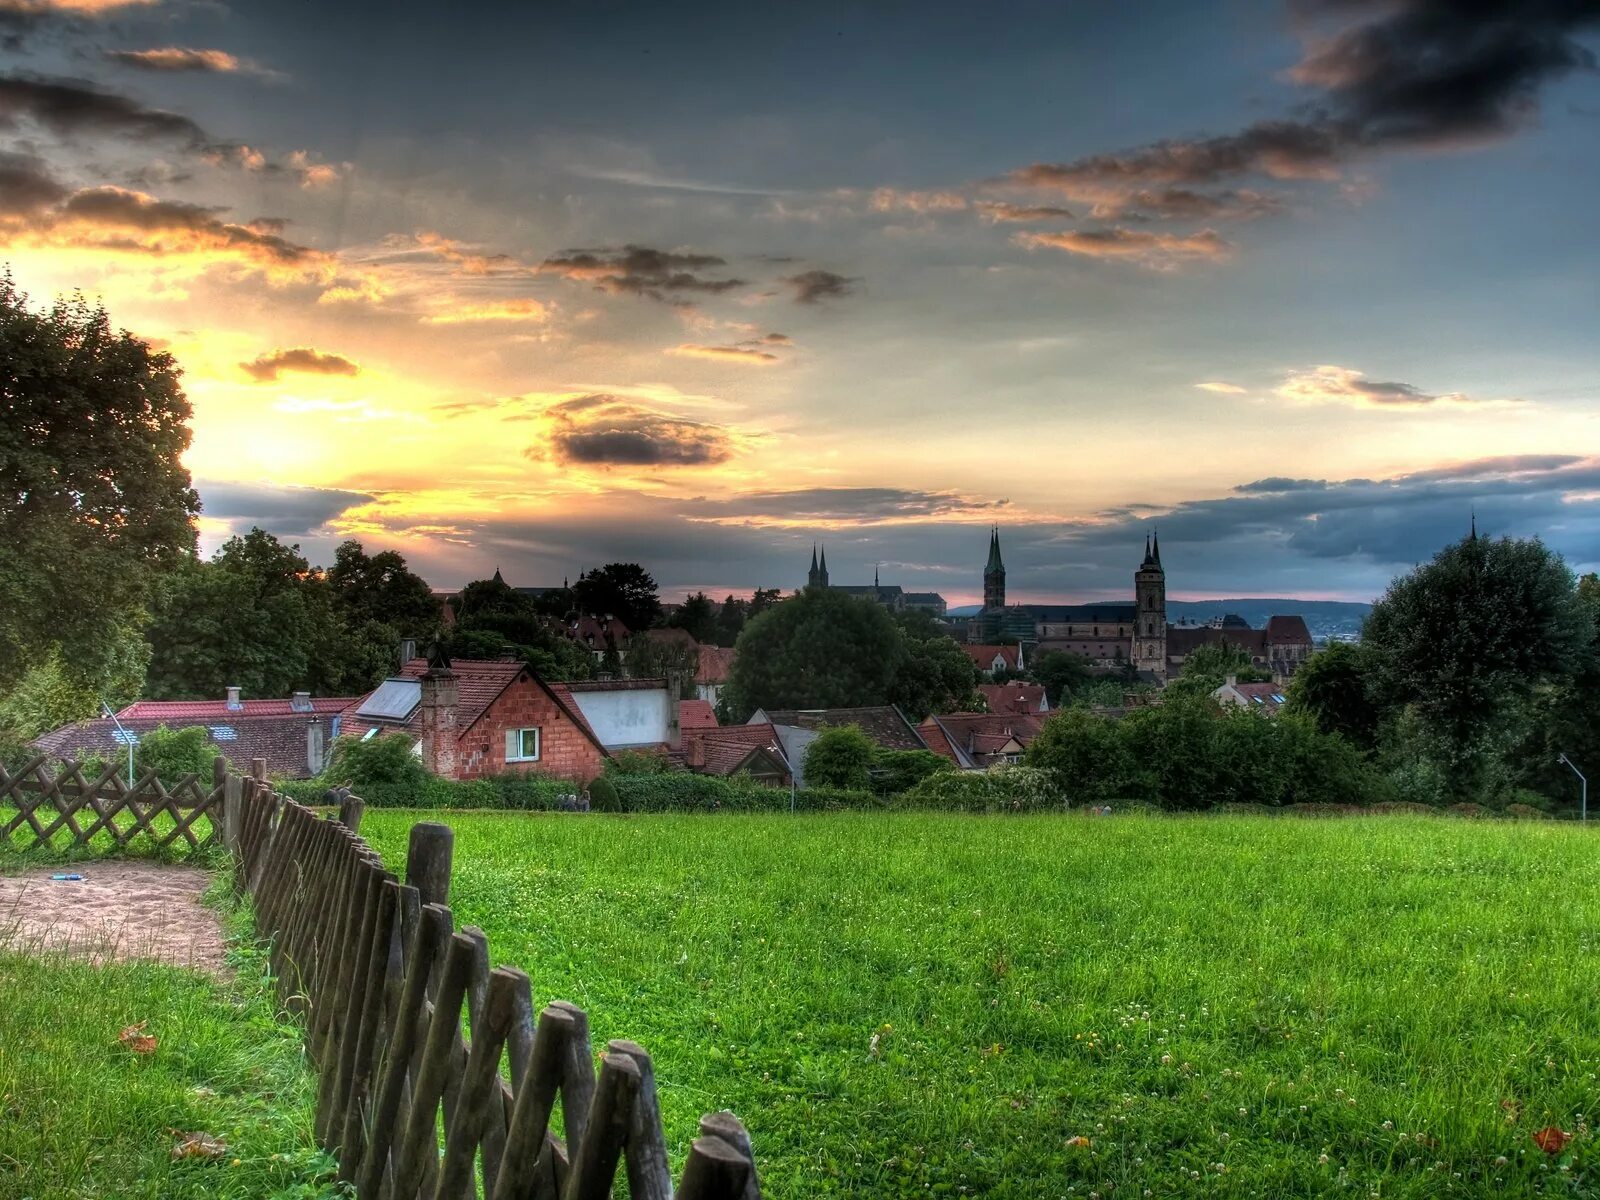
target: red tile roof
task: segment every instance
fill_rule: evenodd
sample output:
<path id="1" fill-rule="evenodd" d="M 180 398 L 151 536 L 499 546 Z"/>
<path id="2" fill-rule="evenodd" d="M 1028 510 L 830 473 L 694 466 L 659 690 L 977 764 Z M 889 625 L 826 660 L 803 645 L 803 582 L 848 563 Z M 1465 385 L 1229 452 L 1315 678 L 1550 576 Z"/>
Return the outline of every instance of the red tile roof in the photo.
<path id="1" fill-rule="evenodd" d="M 252 758 L 264 758 L 270 776 L 299 779 L 311 776 L 308 760 L 308 728 L 314 721 L 323 727 L 323 754 L 327 753 L 333 737 L 333 725 L 343 723 L 337 715 L 299 713 L 263 716 L 232 713 L 223 718 L 209 720 L 193 719 L 183 723 L 156 718 L 117 717 L 124 730 L 141 737 L 163 726 L 174 729 L 202 725 L 208 729 L 208 745 L 227 759 L 236 772 L 248 773 Z M 52 757 L 77 759 L 93 754 L 109 762 L 126 762 L 127 746 L 116 739 L 117 724 L 104 717 L 63 726 L 36 739 L 33 746 Z M 209 776 L 201 782 L 210 786 Z"/>
<path id="2" fill-rule="evenodd" d="M 1002 684 L 979 684 L 977 691 L 984 698 L 990 713 L 1034 714 L 1044 710 L 1045 690 L 1042 685 L 1015 681 Z"/>
<path id="3" fill-rule="evenodd" d="M 1273 615 L 1268 620 L 1265 631 L 1267 643 L 1298 643 L 1308 646 L 1312 644 L 1312 639 L 1303 617 L 1296 615 Z"/>
<path id="4" fill-rule="evenodd" d="M 1231 685 L 1233 690 L 1244 700 L 1244 707 L 1257 708 L 1270 714 L 1277 712 L 1285 701 L 1284 686 L 1273 682 L 1260 682 L 1256 683 L 1235 683 Z M 1229 687 L 1224 683 L 1223 688 Z"/>
<path id="5" fill-rule="evenodd" d="M 457 725 L 461 737 L 487 711 L 497 697 L 526 670 L 524 663 L 513 659 L 481 660 L 460 659 L 452 661 L 451 668 L 458 678 Z M 356 715 L 356 710 L 367 697 L 358 697 L 345 712 L 343 732 L 360 736 L 375 724 L 387 728 L 410 726 L 415 718 L 415 710 L 403 721 L 370 722 Z M 409 660 L 400 672 L 400 677 L 420 679 L 428 669 L 428 660 L 419 657 Z"/>
<path id="6" fill-rule="evenodd" d="M 682 700 L 680 707 L 680 728 L 685 734 L 692 730 L 714 729 L 719 727 L 714 708 L 710 702 L 702 700 Z"/>
<path id="7" fill-rule="evenodd" d="M 1036 715 L 953 713 L 931 718 L 955 746 L 981 763 L 984 756 L 996 754 L 1013 739 L 1024 748 L 1030 744 L 1044 724 L 1044 717 Z"/>
<path id="8" fill-rule="evenodd" d="M 732 647 L 720 647 L 701 644 L 699 648 L 699 663 L 695 682 L 699 684 L 714 685 L 724 683 L 728 680 L 735 653 Z"/>
<path id="9" fill-rule="evenodd" d="M 962 644 L 962 648 L 981 670 L 987 672 L 991 669 L 996 657 L 1002 658 L 1007 669 L 1017 670 L 1019 646 L 1013 645 L 984 645 Z"/>
<path id="10" fill-rule="evenodd" d="M 896 705 L 808 710 L 766 710 L 764 716 L 774 724 L 816 730 L 831 726 L 857 725 L 876 744 L 886 749 L 903 750 L 920 750 L 928 748 L 921 736 L 902 711 Z"/>
<path id="11" fill-rule="evenodd" d="M 211 719 L 225 719 L 240 717 L 302 715 L 292 708 L 292 699 L 242 699 L 240 708 L 230 709 L 225 700 L 176 701 L 136 700 L 117 712 L 118 719 L 157 719 L 169 722 L 181 720 L 200 722 Z M 363 697 L 310 697 L 311 713 L 340 713 Z"/>
<path id="12" fill-rule="evenodd" d="M 771 723 L 727 726 L 685 733 L 685 756 L 693 765 L 691 769 L 707 774 L 725 776 L 735 773 L 756 750 L 767 750 L 781 765 L 786 763 L 776 731 Z"/>

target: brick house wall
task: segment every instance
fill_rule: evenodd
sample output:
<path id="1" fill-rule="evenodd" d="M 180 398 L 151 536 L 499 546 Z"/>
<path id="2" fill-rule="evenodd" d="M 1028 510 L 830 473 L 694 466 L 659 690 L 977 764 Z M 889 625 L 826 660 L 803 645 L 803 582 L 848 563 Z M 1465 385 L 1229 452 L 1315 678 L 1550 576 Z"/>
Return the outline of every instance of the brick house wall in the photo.
<path id="1" fill-rule="evenodd" d="M 601 773 L 605 755 L 533 678 L 525 674 L 509 685 L 482 715 L 459 739 L 456 778 L 465 780 L 493 774 L 520 772 L 576 781 L 586 785 Z M 506 762 L 506 735 L 508 730 L 537 727 L 541 731 L 539 760 L 532 762 Z"/>

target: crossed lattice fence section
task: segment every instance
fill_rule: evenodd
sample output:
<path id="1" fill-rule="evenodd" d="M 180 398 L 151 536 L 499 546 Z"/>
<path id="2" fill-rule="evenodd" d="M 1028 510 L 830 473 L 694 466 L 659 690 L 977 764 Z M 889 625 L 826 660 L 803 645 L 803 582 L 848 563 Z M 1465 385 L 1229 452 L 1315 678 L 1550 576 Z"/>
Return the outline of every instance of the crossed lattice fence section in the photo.
<path id="1" fill-rule="evenodd" d="M 445 825 L 421 824 L 413 828 L 404 885 L 358 835 L 361 802 L 348 799 L 337 818 L 324 818 L 271 790 L 262 780 L 229 776 L 224 783 L 223 828 L 238 865 L 236 880 L 254 896 L 257 930 L 267 944 L 282 1000 L 304 1019 L 308 1050 L 320 1076 L 315 1132 L 361 1200 L 545 1200 L 602 1200 L 621 1175 L 635 1200 L 664 1200 L 675 1195 L 650 1056 L 632 1041 L 611 1040 L 595 1062 L 585 1012 L 561 1001 L 535 1012 L 529 976 L 514 967 L 491 968 L 487 937 L 476 927 L 456 929 L 447 904 L 453 835 Z M 703 1117 L 675 1192 L 681 1200 L 760 1198 L 748 1136 L 731 1113 Z"/>
<path id="2" fill-rule="evenodd" d="M 0 764 L 0 846 L 24 852 L 40 849 L 61 852 L 93 850 L 119 852 L 146 849 L 196 852 L 212 844 L 219 836 L 215 816 L 221 809 L 225 776 L 220 772 L 204 784 L 192 773 L 168 785 L 150 771 L 126 782 L 115 765 L 87 774 L 82 764 L 37 756 L 12 773 Z"/>

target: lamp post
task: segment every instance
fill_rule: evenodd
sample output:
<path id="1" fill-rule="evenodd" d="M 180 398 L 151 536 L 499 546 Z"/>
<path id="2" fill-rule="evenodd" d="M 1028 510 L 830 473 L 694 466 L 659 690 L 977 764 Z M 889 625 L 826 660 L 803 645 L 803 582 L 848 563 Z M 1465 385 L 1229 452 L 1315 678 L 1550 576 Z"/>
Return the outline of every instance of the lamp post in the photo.
<path id="1" fill-rule="evenodd" d="M 1580 822 L 1586 822 L 1587 804 L 1587 781 L 1585 776 L 1568 757 L 1565 753 L 1560 753 L 1558 761 L 1563 764 L 1568 766 L 1579 779 L 1581 787 L 1580 796 Z"/>
<path id="2" fill-rule="evenodd" d="M 122 727 L 117 717 L 102 698 L 101 707 L 103 715 L 112 721 L 126 746 L 128 754 L 128 786 L 132 787 L 135 777 L 134 761 L 136 738 Z"/>

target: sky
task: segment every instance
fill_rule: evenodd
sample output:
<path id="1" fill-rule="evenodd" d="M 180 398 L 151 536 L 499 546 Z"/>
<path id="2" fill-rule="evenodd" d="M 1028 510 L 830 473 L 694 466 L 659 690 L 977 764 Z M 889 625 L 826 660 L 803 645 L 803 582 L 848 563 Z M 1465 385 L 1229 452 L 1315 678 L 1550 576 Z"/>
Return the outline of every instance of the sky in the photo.
<path id="1" fill-rule="evenodd" d="M 0 0 L 0 256 L 37 303 L 80 288 L 122 325 L 175 355 L 195 414 L 187 462 L 203 501 L 202 549 L 259 524 L 325 564 L 345 537 L 400 551 L 436 587 L 502 572 L 512 584 L 549 585 L 611 560 L 643 563 L 665 596 L 803 585 L 813 543 L 825 544 L 833 582 L 891 582 L 976 602 L 991 526 L 999 525 L 1014 600 L 1124 598 L 1149 531 L 1158 529 L 1173 598 L 1279 596 L 1363 600 L 1467 530 L 1543 538 L 1581 572 L 1600 568 L 1600 244 L 1592 200 L 1600 191 L 1600 0 L 1238 0 L 1111 3 L 646 4 L 613 2 L 316 4 L 199 0 Z"/>

